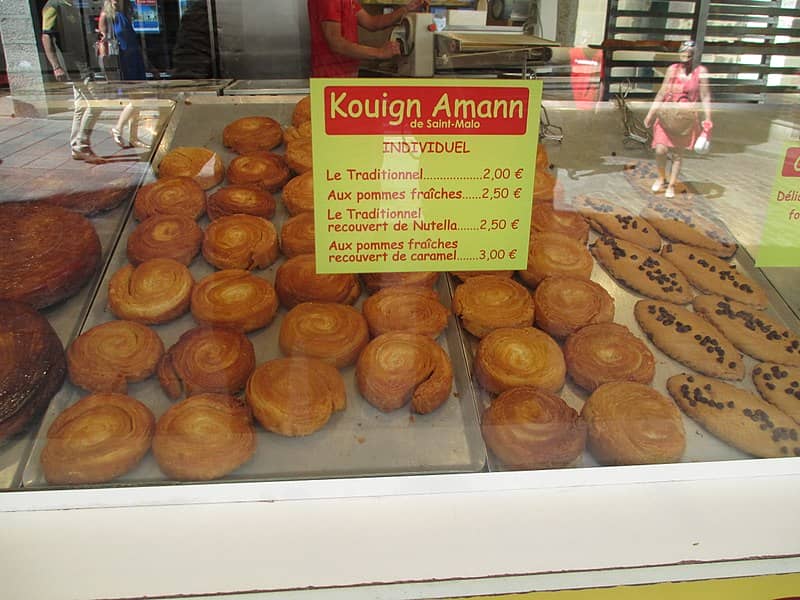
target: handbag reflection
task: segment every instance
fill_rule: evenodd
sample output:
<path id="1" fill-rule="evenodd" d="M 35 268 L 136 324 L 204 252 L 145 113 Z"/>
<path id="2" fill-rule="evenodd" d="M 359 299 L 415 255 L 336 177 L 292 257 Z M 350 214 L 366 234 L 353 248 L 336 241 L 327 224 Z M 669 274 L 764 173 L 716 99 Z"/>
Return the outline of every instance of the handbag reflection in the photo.
<path id="1" fill-rule="evenodd" d="M 694 152 L 698 154 L 703 155 L 708 153 L 710 149 L 710 142 L 705 132 L 698 136 L 693 148 Z"/>

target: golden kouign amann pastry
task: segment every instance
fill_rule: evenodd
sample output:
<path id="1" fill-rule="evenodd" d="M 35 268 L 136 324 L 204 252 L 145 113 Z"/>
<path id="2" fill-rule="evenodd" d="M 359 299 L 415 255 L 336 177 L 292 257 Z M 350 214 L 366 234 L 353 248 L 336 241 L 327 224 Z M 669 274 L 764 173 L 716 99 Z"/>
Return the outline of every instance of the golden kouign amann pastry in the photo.
<path id="1" fill-rule="evenodd" d="M 73 384 L 93 392 L 107 392 L 126 393 L 128 384 L 146 379 L 155 372 L 156 367 L 164 352 L 164 346 L 158 335 L 147 326 L 131 321 L 116 320 L 98 325 L 84 332 L 73 341 L 67 352 L 67 361 L 70 379 Z"/>
<path id="2" fill-rule="evenodd" d="M 592 228 L 602 235 L 629 241 L 650 250 L 657 251 L 661 248 L 662 240 L 656 229 L 645 219 L 632 213 L 623 207 L 614 204 L 600 197 L 592 195 L 581 195 L 574 200 L 579 212 L 589 223 Z"/>
<path id="3" fill-rule="evenodd" d="M 492 330 L 505 327 L 531 327 L 534 319 L 534 300 L 529 290 L 511 279 L 492 275 L 485 275 L 471 278 L 455 288 L 452 301 L 452 309 L 454 314 L 459 317 L 464 328 L 477 337 L 482 338 Z"/>
<path id="4" fill-rule="evenodd" d="M 540 388 L 523 386 L 510 389 L 497 396 L 483 413 L 481 429 L 486 445 L 505 466 L 512 469 L 531 469 L 554 468 L 574 465 L 582 455 L 586 440 L 586 425 L 577 412 L 556 395 Z"/>
<path id="5" fill-rule="evenodd" d="M 290 215 L 297 215 L 304 212 L 311 212 L 313 215 L 314 207 L 313 184 L 313 171 L 307 171 L 289 180 L 283 188 L 282 197 L 285 206 Z"/>
<path id="6" fill-rule="evenodd" d="M 796 423 L 800 424 L 800 367 L 787 366 L 774 363 L 760 363 L 752 370 L 752 379 L 757 390 L 764 400 L 777 407 L 791 417 Z"/>
<path id="7" fill-rule="evenodd" d="M 257 151 L 269 151 L 282 143 L 283 131 L 279 123 L 270 117 L 262 116 L 250 116 L 238 119 L 228 124 L 223 131 L 223 144 L 227 147 L 240 154 L 245 154 Z"/>
<path id="8" fill-rule="evenodd" d="M 266 430 L 279 434 L 292 437 L 309 435 L 322 428 L 329 420 L 333 412 L 344 410 L 347 402 L 344 379 L 336 368 L 318 359 L 303 357 L 292 357 L 271 360 L 258 367 L 247 383 L 246 399 L 255 417 Z"/>
<path id="9" fill-rule="evenodd" d="M 630 382 L 610 382 L 600 386 L 589 397 L 583 407 L 581 414 L 588 427 L 588 449 L 598 462 L 605 465 L 621 465 L 667 463 L 680 461 L 685 449 L 685 433 L 680 411 L 675 403 L 647 385 Z"/>
<path id="10" fill-rule="evenodd" d="M 557 179 L 555 174 L 549 167 L 545 168 L 541 168 L 537 167 L 534 174 L 534 184 L 532 197 L 534 204 L 541 202 L 549 202 L 553 201 L 554 197 L 555 184 Z"/>
<path id="11" fill-rule="evenodd" d="M 485 275 L 491 275 L 508 278 L 514 277 L 514 270 L 498 270 L 496 271 L 454 271 L 449 273 L 462 282 L 463 282 L 470 278 Z"/>
<path id="12" fill-rule="evenodd" d="M 282 305 L 289 309 L 303 302 L 315 301 L 322 302 L 333 302 L 345 304 L 353 304 L 359 296 L 361 291 L 357 276 L 350 274 L 316 274 L 315 255 L 311 254 L 304 254 L 287 259 L 277 270 L 275 280 L 275 287 Z"/>
<path id="13" fill-rule="evenodd" d="M 289 179 L 291 174 L 283 156 L 267 151 L 260 151 L 236 157 L 230 164 L 228 170 L 228 181 L 234 185 L 254 186 L 269 192 L 275 192 L 281 189 Z"/>
<path id="14" fill-rule="evenodd" d="M 612 322 L 614 317 L 615 307 L 614 299 L 604 288 L 591 280 L 559 275 L 547 278 L 538 285 L 534 294 L 536 309 L 536 326 L 558 339 L 563 338 L 589 324 Z"/>
<path id="15" fill-rule="evenodd" d="M 449 357 L 439 345 L 429 337 L 413 333 L 393 332 L 375 337 L 360 354 L 356 366 L 356 379 L 360 392 L 371 405 L 384 412 L 396 411 L 411 400 L 411 410 L 416 413 L 427 414 L 437 409 L 449 398 L 453 382 L 453 371 Z"/>
<path id="16" fill-rule="evenodd" d="M 286 161 L 291 170 L 298 174 L 301 174 L 312 170 L 313 166 L 312 149 L 312 139 L 300 137 L 287 143 L 286 148 Z"/>
<path id="17" fill-rule="evenodd" d="M 193 277 L 186 266 L 174 260 L 165 258 L 156 258 L 144 262 L 135 267 L 131 265 L 126 265 L 115 273 L 110 280 L 108 294 L 111 312 L 120 319 L 129 320 L 145 324 L 159 324 L 175 319 L 183 314 L 188 310 L 194 284 Z"/>
<path id="18" fill-rule="evenodd" d="M 179 339 L 164 355 L 158 365 L 158 376 L 161 386 L 169 397 L 173 399 L 205 392 L 227 394 L 234 394 L 243 389 L 255 366 L 255 352 L 252 344 L 245 334 L 240 331 L 224 327 L 202 326 L 183 333 Z"/>
<path id="19" fill-rule="evenodd" d="M 439 279 L 439 272 L 397 272 L 375 273 L 362 274 L 361 277 L 368 292 L 373 293 L 384 288 L 394 286 L 421 286 L 433 288 Z"/>
<path id="20" fill-rule="evenodd" d="M 534 202 L 531 214 L 531 232 L 534 237 L 538 233 L 550 232 L 561 233 L 584 244 L 588 242 L 589 226 L 585 219 L 577 212 L 573 210 L 556 210 L 552 202 Z"/>
<path id="21" fill-rule="evenodd" d="M 171 177 L 176 176 L 193 178 L 203 190 L 207 190 L 221 183 L 225 175 L 224 165 L 220 157 L 214 152 L 206 148 L 198 147 L 177 147 L 167 153 L 159 164 L 158 171 L 158 177 Z"/>
<path id="22" fill-rule="evenodd" d="M 568 336 L 563 349 L 569 375 L 581 387 L 591 392 L 604 383 L 615 381 L 629 381 L 643 383 L 651 383 L 655 374 L 655 359 L 645 343 L 630 332 L 625 326 L 614 323 L 599 323 L 586 326 Z"/>
<path id="23" fill-rule="evenodd" d="M 537 146 L 537 152 L 535 166 L 536 169 L 539 170 L 547 169 L 551 167 L 549 156 L 545 146 L 540 143 Z"/>
<path id="24" fill-rule="evenodd" d="M 207 262 L 220 269 L 242 269 L 249 270 L 266 268 L 277 260 L 279 255 L 277 231 L 271 222 L 263 218 L 245 214 L 237 214 L 222 217 L 211 222 L 205 232 L 202 247 L 202 253 Z"/>
<path id="25" fill-rule="evenodd" d="M 229 395 L 207 393 L 193 396 L 177 403 L 171 407 L 158 419 L 152 444 L 153 454 L 162 472 L 174 480 L 189 481 L 194 480 L 203 481 L 221 478 L 245 463 L 254 455 L 256 446 L 256 434 L 250 409 L 243 402 Z"/>
<path id="26" fill-rule="evenodd" d="M 283 133 L 283 141 L 287 144 L 295 139 L 304 138 L 312 138 L 312 126 L 311 121 L 306 121 L 297 126 L 292 125 L 285 129 Z"/>
<path id="27" fill-rule="evenodd" d="M 236 214 L 247 214 L 267 219 L 271 219 L 275 215 L 276 201 L 272 194 L 253 185 L 231 185 L 219 189 L 208 197 L 207 208 L 209 218 L 214 220 L 224 216 Z"/>
<path id="28" fill-rule="evenodd" d="M 163 177 L 154 182 L 141 187 L 137 193 L 134 202 L 134 215 L 138 221 L 143 221 L 155 215 L 180 215 L 196 220 L 204 214 L 206 209 L 206 193 L 198 183 L 189 177 Z"/>
<path id="29" fill-rule="evenodd" d="M 58 415 L 47 432 L 47 441 L 40 458 L 42 469 L 48 483 L 71 485 L 101 483 L 110 481 L 132 470 L 141 460 L 150 448 L 155 428 L 155 418 L 152 412 L 141 402 L 129 396 L 113 393 L 95 393 L 81 399 Z"/>
<path id="30" fill-rule="evenodd" d="M 282 253 L 289 258 L 302 254 L 309 254 L 315 252 L 315 224 L 313 212 L 304 212 L 291 217 L 285 221 L 280 232 L 280 248 Z"/>
<path id="31" fill-rule="evenodd" d="M 154 258 L 168 258 L 188 266 L 199 252 L 203 237 L 203 231 L 193 218 L 181 215 L 160 214 L 152 216 L 141 222 L 134 230 L 128 238 L 126 250 L 128 259 L 134 266 Z"/>
<path id="32" fill-rule="evenodd" d="M 311 101 L 310 96 L 305 96 L 299 101 L 298 101 L 293 110 L 291 122 L 293 126 L 297 127 L 303 123 L 311 121 Z"/>
<path id="33" fill-rule="evenodd" d="M 191 296 L 191 313 L 199 324 L 234 328 L 246 333 L 267 326 L 273 319 L 278 309 L 278 297 L 269 281 L 240 269 L 225 269 L 207 276 L 198 282 Z"/>
<path id="34" fill-rule="evenodd" d="M 39 309 L 55 304 L 77 293 L 92 277 L 100 266 L 101 256 L 101 244 L 93 225 L 87 218 L 62 208 L 35 201 L 31 202 L 0 202 L 0 299 L 23 302 Z"/>
<path id="35" fill-rule="evenodd" d="M 474 361 L 474 371 L 480 385 L 489 392 L 497 394 L 514 387 L 533 386 L 552 392 L 558 392 L 563 386 L 566 374 L 566 366 L 562 350 L 551 336 L 533 327 L 526 328 L 504 328 L 494 330 L 481 339 L 477 349 Z"/>
<path id="36" fill-rule="evenodd" d="M 670 377 L 667 381 L 667 389 L 681 409 L 690 417 L 720 439 L 745 452 L 757 457 L 773 457 L 800 456 L 800 428 L 789 416 L 771 404 L 766 402 L 753 393 L 709 377 L 694 374 L 690 375 L 684 373 Z"/>
<path id="37" fill-rule="evenodd" d="M 663 237 L 671 241 L 705 249 L 718 257 L 727 258 L 735 254 L 737 245 L 730 233 L 721 225 L 701 215 L 691 207 L 684 207 L 673 201 L 659 200 L 650 203 L 642 212 L 642 216 L 654 226 Z"/>
<path id="38" fill-rule="evenodd" d="M 279 347 L 286 356 L 303 356 L 320 359 L 339 369 L 354 363 L 360 353 L 369 341 L 369 332 L 366 321 L 359 311 L 348 305 L 323 302 L 305 302 L 293 307 L 282 319 L 279 336 Z"/>
<path id="39" fill-rule="evenodd" d="M 435 338 L 447 327 L 448 311 L 440 301 L 437 293 L 429 287 L 415 286 L 392 286 L 378 291 L 365 300 L 361 309 L 369 326 L 370 333 L 374 336 L 395 331 L 402 331 L 424 335 Z"/>
<path id="40" fill-rule="evenodd" d="M 547 277 L 555 275 L 566 275 L 585 279 L 589 279 L 594 265 L 592 257 L 584 244 L 563 234 L 546 232 L 547 233 L 535 233 L 532 237 L 529 246 L 527 268 L 518 272 L 520 278 L 529 286 L 534 288 Z"/>

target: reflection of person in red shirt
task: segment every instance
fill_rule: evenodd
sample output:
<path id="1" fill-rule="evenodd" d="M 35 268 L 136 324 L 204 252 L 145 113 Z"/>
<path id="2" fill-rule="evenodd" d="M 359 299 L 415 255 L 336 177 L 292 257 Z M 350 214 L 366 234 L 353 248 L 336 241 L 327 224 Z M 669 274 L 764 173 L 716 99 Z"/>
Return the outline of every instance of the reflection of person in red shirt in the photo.
<path id="1" fill-rule="evenodd" d="M 362 8 L 358 0 L 308 0 L 308 11 L 311 33 L 311 77 L 353 77 L 357 76 L 360 59 L 386 59 L 400 54 L 400 48 L 397 42 L 389 40 L 380 47 L 367 46 L 358 43 L 358 25 L 370 31 L 377 31 L 394 26 L 408 13 L 428 5 L 428 0 L 410 0 L 404 5 L 387 14 L 371 15 Z"/>
<path id="2" fill-rule="evenodd" d="M 601 75 L 603 67 L 603 57 L 602 50 L 595 50 L 585 47 L 573 47 L 569 52 L 571 68 L 571 85 L 575 102 L 579 109 L 593 109 L 601 94 Z"/>

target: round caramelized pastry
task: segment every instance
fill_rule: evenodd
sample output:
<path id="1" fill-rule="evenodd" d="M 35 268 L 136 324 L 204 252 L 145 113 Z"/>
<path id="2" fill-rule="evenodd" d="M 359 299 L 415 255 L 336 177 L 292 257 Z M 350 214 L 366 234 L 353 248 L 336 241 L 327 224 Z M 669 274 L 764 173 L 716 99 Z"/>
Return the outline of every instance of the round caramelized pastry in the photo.
<path id="1" fill-rule="evenodd" d="M 364 301 L 362 308 L 363 313 L 369 326 L 370 333 L 374 336 L 395 331 L 402 331 L 424 335 L 435 338 L 447 327 L 447 310 L 439 300 L 437 293 L 432 288 L 417 286 L 394 286 L 379 290 Z"/>
<path id="2" fill-rule="evenodd" d="M 155 258 L 144 262 L 137 266 L 127 265 L 114 274 L 109 283 L 109 305 L 113 314 L 119 318 L 145 324 L 155 324 L 167 322 L 184 314 L 189 307 L 194 281 L 191 274 L 186 266 L 171 259 Z"/>
<path id="3" fill-rule="evenodd" d="M 255 352 L 252 344 L 245 334 L 240 331 L 224 327 L 201 326 L 183 333 L 179 339 L 164 355 L 158 365 L 158 376 L 161 386 L 169 397 L 173 399 L 205 392 L 227 394 L 233 394 L 243 389 L 249 376 L 255 367 Z"/>
<path id="4" fill-rule="evenodd" d="M 680 411 L 673 401 L 644 384 L 628 382 L 610 382 L 600 386 L 589 397 L 583 407 L 581 414 L 587 425 L 588 433 L 588 447 L 591 453 L 602 465 L 618 465 L 679 462 L 685 449 L 685 434 Z"/>
<path id="5" fill-rule="evenodd" d="M 485 444 L 505 466 L 512 469 L 533 469 L 563 467 L 575 464 L 583 452 L 586 441 L 586 425 L 575 410 L 554 394 L 535 387 L 515 387 L 504 392 L 495 398 L 483 414 L 481 428 Z"/>
<path id="6" fill-rule="evenodd" d="M 181 215 L 196 220 L 204 214 L 206 206 L 206 195 L 202 187 L 195 181 L 188 177 L 164 177 L 156 181 L 141 187 L 137 193 L 134 203 L 134 215 L 139 222 L 156 215 Z"/>
<path id="7" fill-rule="evenodd" d="M 279 335 L 279 345 L 283 353 L 288 356 L 303 356 L 319 359 L 335 367 L 340 368 L 353 364 L 370 339 L 366 320 L 355 308 L 342 304 L 319 302 L 305 302 L 294 307 L 283 317 Z"/>
<path id="8" fill-rule="evenodd" d="M 566 275 L 585 279 L 589 279 L 593 268 L 593 260 L 591 255 L 584 244 L 578 241 L 559 233 L 535 233 L 531 240 L 529 247 L 527 269 L 518 272 L 520 277 L 527 285 L 534 287 L 547 277 L 555 275 Z"/>
<path id="9" fill-rule="evenodd" d="M 311 301 L 353 304 L 360 295 L 360 287 L 356 276 L 351 274 L 317 274 L 315 266 L 315 254 L 304 254 L 287 259 L 277 270 L 275 280 L 275 287 L 282 305 L 289 310 L 298 304 Z"/>
<path id="10" fill-rule="evenodd" d="M 70 379 L 73 384 L 92 392 L 105 392 L 126 393 L 128 383 L 142 381 L 154 373 L 157 365 L 164 352 L 164 346 L 158 335 L 147 326 L 131 321 L 118 320 L 100 324 L 84 332 L 73 341 L 67 352 L 67 361 Z"/>
<path id="11" fill-rule="evenodd" d="M 0 304 L 0 442 L 21 431 L 44 410 L 63 383 L 66 371 L 64 352 L 60 340 L 46 319 L 29 306 L 23 303 L 3 300 Z"/>
<path id="12" fill-rule="evenodd" d="M 41 464 L 46 480 L 51 484 L 87 484 L 107 482 L 121 476 L 135 467 L 149 450 L 155 427 L 155 417 L 144 404 L 129 396 L 113 393 L 96 393 L 83 398 L 65 410 L 54 420 L 47 433 L 47 441 L 41 455 Z"/>
<path id="13" fill-rule="evenodd" d="M 481 339 L 475 356 L 474 365 L 475 374 L 481 386 L 491 393 L 500 393 L 513 387 L 533 386 L 555 393 L 563 387 L 566 371 L 564 357 L 559 346 L 549 335 L 535 328 L 503 328 L 494 330 Z"/>
<path id="14" fill-rule="evenodd" d="M 318 359 L 303 357 L 291 357 L 271 360 L 258 367 L 247 383 L 246 399 L 258 421 L 266 430 L 285 436 L 302 436 L 311 434 L 323 427 L 329 421 L 332 412 L 346 409 L 346 394 L 344 381 L 336 368 Z"/>
<path id="15" fill-rule="evenodd" d="M 279 254 L 277 233 L 273 223 L 260 217 L 244 214 L 236 214 L 222 217 L 211 222 L 205 232 L 202 248 L 202 253 L 207 262 L 220 269 L 243 269 L 248 270 L 265 268 L 277 260 Z"/>
<path id="16" fill-rule="evenodd" d="M 376 273 L 362 274 L 361 276 L 368 292 L 373 293 L 384 288 L 394 286 L 413 286 L 434 287 L 439 277 L 439 272 L 426 272 L 398 272 Z"/>
<path id="17" fill-rule="evenodd" d="M 564 344 L 564 354 L 569 375 L 579 386 L 591 392 L 604 383 L 616 381 L 627 381 L 647 384 L 652 381 L 655 373 L 655 363 L 653 355 L 644 343 L 630 332 L 625 326 L 613 323 L 599 323 L 584 327 L 569 336 Z"/>
<path id="18" fill-rule="evenodd" d="M 240 154 L 245 154 L 257 151 L 268 151 L 281 144 L 283 135 L 282 129 L 279 123 L 271 117 L 257 116 L 239 118 L 228 125 L 223 129 L 223 142 L 224 146 L 231 149 Z"/>
<path id="19" fill-rule="evenodd" d="M 307 121 L 297 126 L 289 126 L 283 133 L 283 141 L 287 144 L 295 139 L 304 138 L 312 138 L 312 126 L 311 121 Z"/>
<path id="20" fill-rule="evenodd" d="M 435 410 L 449 398 L 453 380 L 452 366 L 449 358 L 442 348 L 429 337 L 407 332 L 394 332 L 381 335 L 372 340 L 361 353 L 356 364 L 356 379 L 360 392 L 369 403 L 385 413 L 401 408 L 410 400 L 412 411 L 424 415 Z"/>
<path id="21" fill-rule="evenodd" d="M 207 190 L 221 183 L 225 175 L 224 165 L 220 157 L 215 153 L 207 148 L 195 147 L 178 147 L 167 153 L 159 164 L 158 171 L 158 177 L 170 177 L 174 176 L 189 177 L 198 183 L 203 190 Z"/>
<path id="22" fill-rule="evenodd" d="M 313 212 L 303 212 L 292 217 L 285 221 L 281 229 L 280 236 L 280 248 L 283 254 L 290 258 L 302 254 L 315 253 L 315 225 Z"/>
<path id="23" fill-rule="evenodd" d="M 194 219 L 189 217 L 178 215 L 161 214 L 152 216 L 140 223 L 129 237 L 127 244 L 127 256 L 132 265 L 138 265 L 148 260 L 156 258 L 168 258 L 188 266 L 199 251 L 203 237 L 203 232 Z"/>
<path id="24" fill-rule="evenodd" d="M 295 106 L 292 116 L 292 125 L 297 127 L 303 123 L 311 121 L 311 103 L 310 96 L 304 96 Z"/>
<path id="25" fill-rule="evenodd" d="M 0 299 L 21 301 L 39 309 L 55 304 L 77 293 L 95 273 L 100 263 L 101 255 L 101 245 L 94 227 L 85 217 L 61 208 L 38 202 L 0 202 Z"/>
<path id="26" fill-rule="evenodd" d="M 482 338 L 492 330 L 505 327 L 531 327 L 534 319 L 534 301 L 529 290 L 511 279 L 492 275 L 486 275 L 471 278 L 454 289 L 452 304 L 453 313 L 460 318 L 464 328 L 478 338 Z"/>
<path id="27" fill-rule="evenodd" d="M 266 151 L 259 151 L 235 158 L 228 167 L 228 181 L 235 185 L 251 185 L 270 192 L 275 192 L 281 189 L 290 177 L 289 168 L 282 156 Z"/>
<path id="28" fill-rule="evenodd" d="M 246 333 L 268 325 L 274 317 L 278 307 L 278 298 L 271 284 L 266 280 L 239 269 L 221 270 L 207 276 L 197 283 L 191 295 L 191 314 L 200 324 L 234 328 Z"/>
<path id="29" fill-rule="evenodd" d="M 312 152 L 312 142 L 311 138 L 299 138 L 286 144 L 286 161 L 290 169 L 296 173 L 301 174 L 312 170 L 313 165 Z"/>
<path id="30" fill-rule="evenodd" d="M 612 322 L 614 317 L 615 307 L 614 300 L 604 288 L 591 280 L 565 276 L 555 276 L 547 278 L 537 286 L 534 296 L 536 307 L 536 325 L 540 328 L 556 338 L 563 338 L 589 324 Z"/>
<path id="31" fill-rule="evenodd" d="M 552 202 L 534 202 L 531 215 L 531 232 L 534 237 L 539 233 L 548 232 L 561 233 L 584 244 L 588 242 L 589 226 L 585 219 L 578 212 L 557 210 L 556 211 Z"/>
<path id="32" fill-rule="evenodd" d="M 240 185 L 232 185 L 221 188 L 209 196 L 207 202 L 207 210 L 210 219 L 214 220 L 226 215 L 241 214 L 248 214 L 270 220 L 275 215 L 276 202 L 272 194 L 254 186 Z"/>
<path id="33" fill-rule="evenodd" d="M 177 480 L 210 480 L 220 478 L 230 473 L 249 460 L 256 451 L 256 434 L 250 409 L 239 400 L 229 395 L 207 393 L 193 396 L 177 403 L 168 409 L 158 420 L 152 444 L 153 454 L 160 468 L 167 476 Z"/>
<path id="34" fill-rule="evenodd" d="M 500 270 L 496 271 L 459 271 L 451 272 L 452 275 L 463 282 L 470 278 L 485 275 L 491 275 L 508 278 L 513 277 L 514 271 L 512 270 Z"/>
<path id="35" fill-rule="evenodd" d="M 537 167 L 534 174 L 533 200 L 534 204 L 544 201 L 552 201 L 554 197 L 554 190 L 556 182 L 556 175 L 547 168 L 539 168 Z"/>
<path id="36" fill-rule="evenodd" d="M 284 187 L 282 194 L 283 202 L 290 215 L 297 215 L 303 212 L 309 212 L 313 213 L 314 209 L 313 182 L 313 171 L 308 171 L 291 179 Z"/>

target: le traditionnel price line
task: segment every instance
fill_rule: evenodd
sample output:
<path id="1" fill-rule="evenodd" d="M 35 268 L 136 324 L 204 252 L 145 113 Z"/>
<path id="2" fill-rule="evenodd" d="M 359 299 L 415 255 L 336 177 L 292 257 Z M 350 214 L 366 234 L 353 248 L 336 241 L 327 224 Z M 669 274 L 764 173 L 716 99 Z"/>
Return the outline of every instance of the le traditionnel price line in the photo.
<path id="1" fill-rule="evenodd" d="M 485 168 L 483 171 L 483 180 L 507 180 L 512 178 L 512 171 L 508 168 Z M 513 172 L 513 177 L 519 181 L 524 175 L 524 169 L 520 168 Z"/>

